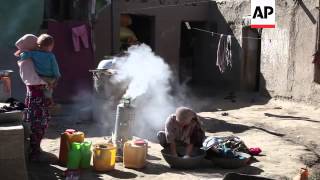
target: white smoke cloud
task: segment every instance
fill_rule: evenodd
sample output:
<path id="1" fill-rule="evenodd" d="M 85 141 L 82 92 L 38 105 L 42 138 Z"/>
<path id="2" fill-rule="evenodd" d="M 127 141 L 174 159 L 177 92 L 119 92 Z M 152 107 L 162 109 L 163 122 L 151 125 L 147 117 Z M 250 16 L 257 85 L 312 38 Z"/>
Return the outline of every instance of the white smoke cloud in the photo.
<path id="1" fill-rule="evenodd" d="M 127 56 L 117 57 L 113 59 L 115 63 L 114 68 L 116 73 L 111 76 L 106 76 L 99 80 L 103 87 L 104 95 L 95 97 L 93 111 L 94 119 L 102 124 L 99 130 L 105 132 L 113 132 L 116 118 L 116 107 L 120 102 L 121 96 L 127 96 L 134 99 L 133 104 L 135 111 L 135 120 L 133 123 L 133 135 L 153 141 L 156 137 L 156 132 L 164 129 L 165 120 L 170 114 L 174 113 L 177 106 L 186 106 L 198 111 L 202 108 L 212 104 L 212 101 L 200 98 L 193 95 L 185 83 L 180 84 L 174 81 L 172 72 L 168 64 L 160 57 L 154 54 L 149 46 L 143 44 L 130 47 L 127 52 Z M 101 89 L 96 85 L 95 89 Z M 101 95 L 102 91 L 97 93 Z"/>
<path id="2" fill-rule="evenodd" d="M 155 136 L 155 131 L 158 130 L 163 129 L 165 120 L 166 120 L 167 116 L 174 112 L 175 108 L 174 100 L 170 93 L 171 88 L 170 83 L 172 73 L 168 64 L 166 64 L 162 58 L 154 54 L 149 46 L 143 44 L 130 47 L 128 50 L 128 56 L 118 59 L 116 65 L 117 73 L 114 77 L 113 82 L 125 82 L 129 80 L 128 88 L 124 96 L 134 99 L 135 113 L 135 125 L 134 129 L 139 129 L 139 131 L 135 131 L 135 135 L 148 136 Z"/>
<path id="3" fill-rule="evenodd" d="M 126 92 L 125 96 L 129 96 L 133 99 L 147 92 L 148 89 L 157 86 L 161 88 L 161 91 L 168 91 L 169 85 L 169 81 L 172 74 L 168 65 L 164 62 L 162 58 L 154 54 L 149 46 L 143 44 L 139 45 L 133 46 L 128 49 L 128 56 L 124 58 L 120 58 L 116 65 L 117 74 L 114 78 L 115 81 L 123 81 L 129 79 L 130 83 Z"/>

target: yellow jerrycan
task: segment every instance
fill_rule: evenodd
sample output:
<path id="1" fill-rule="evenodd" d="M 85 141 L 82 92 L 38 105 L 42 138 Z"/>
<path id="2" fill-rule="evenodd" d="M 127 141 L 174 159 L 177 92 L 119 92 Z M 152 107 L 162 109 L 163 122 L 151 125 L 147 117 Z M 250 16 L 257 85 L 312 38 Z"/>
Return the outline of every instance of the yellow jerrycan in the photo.
<path id="1" fill-rule="evenodd" d="M 113 170 L 115 166 L 116 154 L 116 146 L 110 143 L 111 144 L 98 144 L 94 145 L 93 154 L 93 166 L 96 171 L 109 171 Z"/>
<path id="2" fill-rule="evenodd" d="M 146 163 L 147 153 L 148 146 L 146 141 L 140 139 L 140 140 L 127 141 L 124 145 L 123 152 L 123 161 L 124 167 L 128 168 L 139 169 L 145 167 Z"/>

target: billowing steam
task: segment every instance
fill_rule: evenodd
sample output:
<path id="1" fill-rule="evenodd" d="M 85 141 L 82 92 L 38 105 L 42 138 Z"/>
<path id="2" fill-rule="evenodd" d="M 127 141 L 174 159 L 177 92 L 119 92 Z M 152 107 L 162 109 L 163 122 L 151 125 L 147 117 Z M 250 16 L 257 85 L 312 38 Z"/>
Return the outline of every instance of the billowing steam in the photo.
<path id="1" fill-rule="evenodd" d="M 95 103 L 93 108 L 95 119 L 102 123 L 99 130 L 104 133 L 109 131 L 108 136 L 114 129 L 114 125 L 116 118 L 116 107 L 120 102 L 121 97 L 127 97 L 131 98 L 135 113 L 133 129 L 133 135 L 153 141 L 156 137 L 156 132 L 164 129 L 165 120 L 169 115 L 173 113 L 178 106 L 187 106 L 197 111 L 213 101 L 208 101 L 198 98 L 188 91 L 186 84 L 174 83 L 173 74 L 169 67 L 162 58 L 154 54 L 149 46 L 143 44 L 130 47 L 126 53 L 126 56 L 116 57 L 111 61 L 116 63 L 112 66 L 114 70 L 114 74 L 100 79 L 95 89 L 98 90 L 101 84 L 104 93 L 98 92 L 99 96 L 95 97 Z"/>
<path id="2" fill-rule="evenodd" d="M 134 129 L 140 129 L 134 134 L 141 136 L 155 137 L 155 131 L 164 128 L 164 122 L 169 114 L 173 113 L 175 108 L 173 99 L 169 93 L 171 89 L 170 84 L 170 78 L 173 77 L 169 67 L 162 58 L 154 54 L 149 46 L 143 44 L 130 47 L 128 50 L 128 56 L 118 59 L 116 65 L 117 73 L 114 77 L 113 82 L 124 82 L 129 81 L 128 88 L 124 96 L 133 99 L 136 112 Z"/>
<path id="3" fill-rule="evenodd" d="M 134 99 L 139 96 L 145 93 L 150 89 L 154 87 L 158 87 L 160 92 L 168 92 L 169 88 L 169 80 L 172 74 L 170 70 L 168 65 L 164 62 L 162 58 L 154 54 L 149 46 L 142 44 L 143 45 L 133 46 L 128 49 L 128 56 L 125 58 L 119 60 L 116 65 L 117 73 L 114 80 L 119 81 L 123 81 L 129 79 L 130 81 L 128 88 L 124 96 Z"/>

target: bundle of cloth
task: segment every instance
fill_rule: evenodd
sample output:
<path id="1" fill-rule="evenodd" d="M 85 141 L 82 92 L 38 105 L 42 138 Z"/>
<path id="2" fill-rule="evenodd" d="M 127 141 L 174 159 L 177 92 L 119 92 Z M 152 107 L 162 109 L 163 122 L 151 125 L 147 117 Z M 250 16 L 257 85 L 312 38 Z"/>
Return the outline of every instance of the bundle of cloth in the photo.
<path id="1" fill-rule="evenodd" d="M 24 103 L 20 102 L 17 100 L 13 98 L 10 98 L 4 102 L 10 105 L 5 105 L 1 107 L 0 108 L 0 113 L 10 112 L 13 111 L 18 111 L 16 110 L 20 111 L 24 110 L 26 108 Z"/>
<path id="2" fill-rule="evenodd" d="M 216 137 L 210 136 L 212 137 L 207 137 L 203 143 L 203 147 L 200 149 L 207 151 L 207 158 L 214 157 L 234 158 L 240 158 L 237 152 L 240 152 L 250 154 L 249 148 L 245 145 L 245 144 L 240 138 L 236 136 Z"/>

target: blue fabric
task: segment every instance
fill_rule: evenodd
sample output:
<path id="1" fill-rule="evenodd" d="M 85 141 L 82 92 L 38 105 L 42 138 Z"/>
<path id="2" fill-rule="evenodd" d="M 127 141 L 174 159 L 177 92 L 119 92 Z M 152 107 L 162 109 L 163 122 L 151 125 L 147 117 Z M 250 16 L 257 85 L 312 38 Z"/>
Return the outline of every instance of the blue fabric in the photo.
<path id="1" fill-rule="evenodd" d="M 21 53 L 20 58 L 20 60 L 25 60 L 31 58 L 33 61 L 35 68 L 36 72 L 41 76 L 49 77 L 58 78 L 61 76 L 57 62 L 54 54 L 50 52 L 38 51 L 28 51 L 30 52 L 25 52 Z"/>

